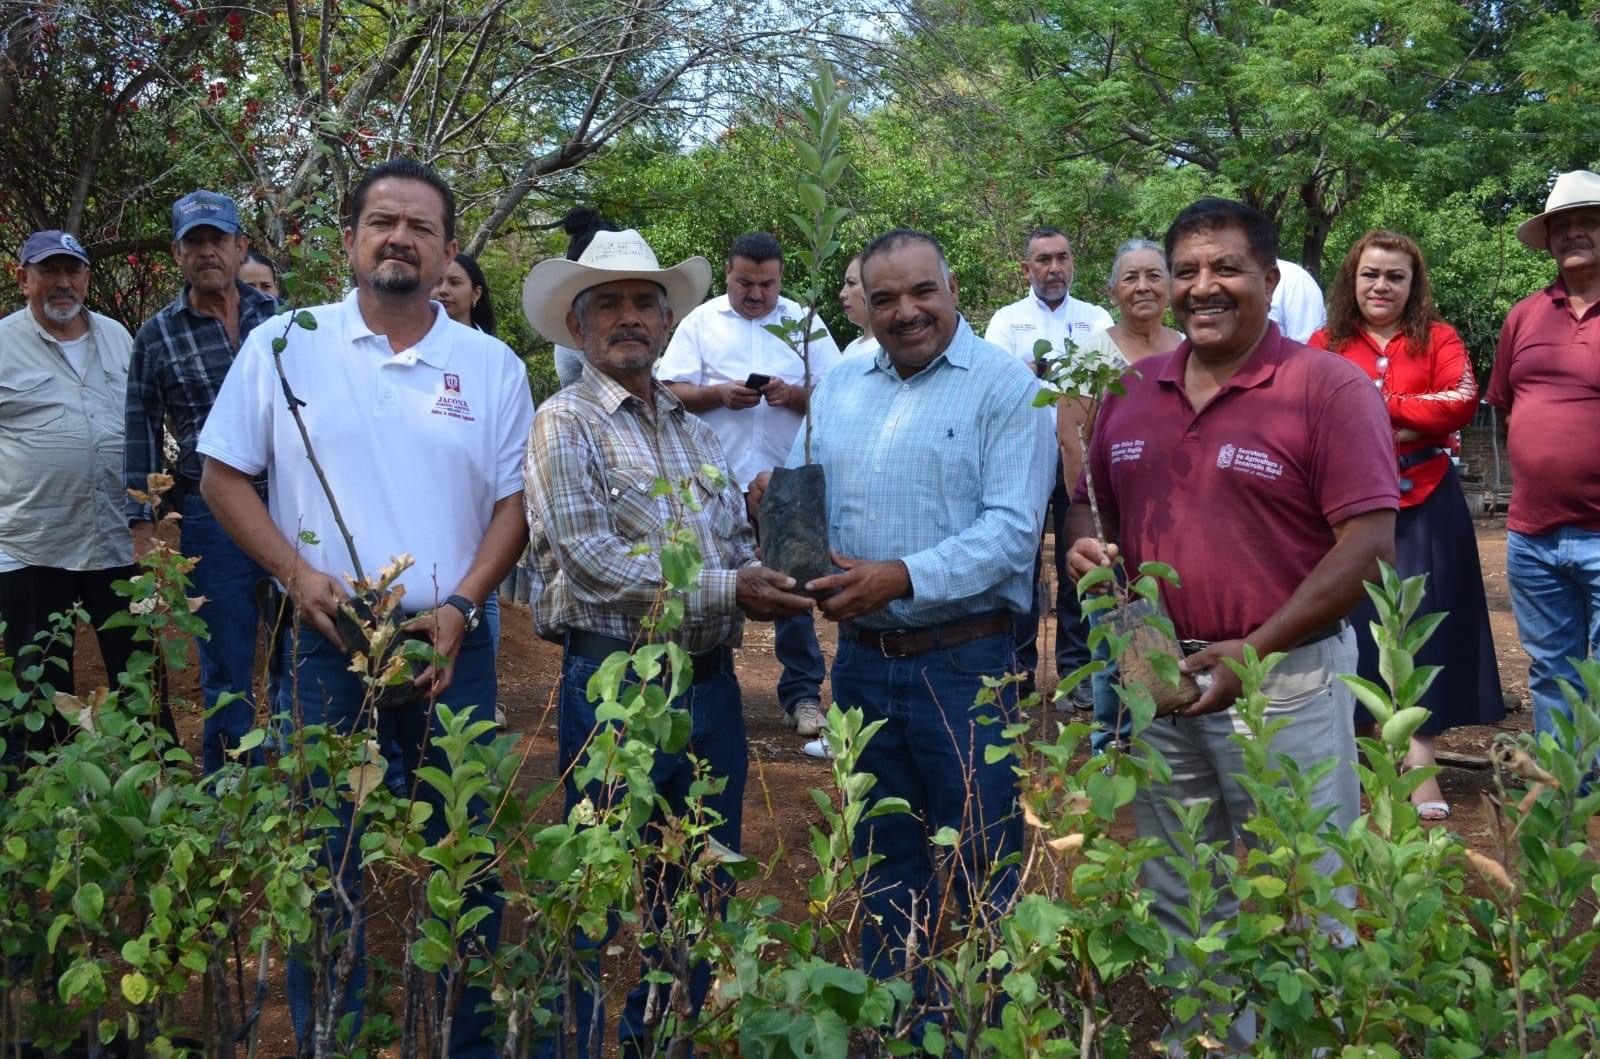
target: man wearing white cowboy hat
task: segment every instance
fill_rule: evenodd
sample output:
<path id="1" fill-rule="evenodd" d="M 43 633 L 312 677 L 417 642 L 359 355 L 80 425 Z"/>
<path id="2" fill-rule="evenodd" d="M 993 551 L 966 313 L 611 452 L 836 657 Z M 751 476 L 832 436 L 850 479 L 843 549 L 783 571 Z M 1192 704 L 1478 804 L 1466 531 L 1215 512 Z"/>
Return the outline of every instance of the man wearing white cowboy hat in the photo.
<path id="1" fill-rule="evenodd" d="M 744 616 L 766 620 L 809 611 L 811 600 L 791 593 L 794 580 L 759 565 L 744 505 L 716 435 L 651 374 L 674 322 L 701 301 L 711 278 L 707 260 L 696 256 L 665 270 L 637 231 L 599 232 L 579 259 L 541 261 L 524 282 L 523 308 L 530 323 L 545 339 L 584 352 L 583 374 L 544 404 L 535 417 L 525 462 L 525 491 L 533 559 L 544 588 L 533 610 L 538 633 L 565 646 L 558 709 L 560 769 L 566 774 L 568 812 L 585 796 L 598 803 L 605 791 L 577 789 L 570 770 L 597 729 L 596 704 L 587 697 L 588 683 L 606 657 L 646 642 L 642 622 L 656 607 L 665 583 L 658 555 L 672 519 L 694 534 L 704 559 L 699 588 L 685 600 L 684 621 L 671 637 L 693 657 L 692 683 L 674 705 L 691 717 L 690 743 L 678 753 L 657 752 L 650 774 L 659 799 L 671 813 L 683 812 L 699 761 L 724 787 L 701 802 L 722 819 L 711 835 L 728 848 L 738 850 L 748 745 L 731 648 L 739 643 Z M 670 1026 L 647 1024 L 646 1007 L 652 987 L 642 980 L 628 995 L 618 1034 L 623 1056 L 653 1052 L 652 1035 Z M 575 1000 L 579 1056 L 600 1055 L 600 1041 L 591 1038 L 594 1004 L 601 1003 L 597 954 L 589 974 L 579 974 Z M 699 511 L 653 494 L 656 481 L 691 482 Z M 709 984 L 709 968 L 700 965 L 691 975 L 691 999 L 697 1008 Z M 670 880 L 651 895 L 650 915 L 660 915 L 672 897 Z M 717 895 L 724 902 L 733 887 L 728 879 Z M 704 472 L 707 464 L 723 472 L 718 479 Z"/>
<path id="2" fill-rule="evenodd" d="M 1516 237 L 1531 248 L 1550 252 L 1560 271 L 1555 282 L 1514 305 L 1503 326 L 1485 399 L 1509 416 L 1508 448 L 1515 487 L 1508 514 L 1507 567 L 1512 604 L 1523 645 L 1530 657 L 1529 682 L 1536 732 L 1555 732 L 1554 715 L 1570 713 L 1557 682 L 1562 679 L 1581 687 L 1572 661 L 1600 653 L 1600 468 L 1593 455 L 1600 446 L 1600 205 L 1600 174 L 1581 170 L 1560 174 L 1542 212 L 1519 227 Z"/>

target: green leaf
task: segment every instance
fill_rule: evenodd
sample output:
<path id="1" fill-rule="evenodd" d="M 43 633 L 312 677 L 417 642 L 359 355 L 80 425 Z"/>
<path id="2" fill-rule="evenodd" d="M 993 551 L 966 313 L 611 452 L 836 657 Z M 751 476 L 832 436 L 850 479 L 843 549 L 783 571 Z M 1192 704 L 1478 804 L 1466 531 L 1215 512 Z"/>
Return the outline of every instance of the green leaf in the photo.
<path id="1" fill-rule="evenodd" d="M 149 998 L 151 994 L 150 982 L 142 973 L 135 972 L 123 975 L 120 985 L 122 994 L 129 1003 L 136 1006 L 144 1004 Z"/>
<path id="2" fill-rule="evenodd" d="M 1276 899 L 1280 897 L 1286 892 L 1287 885 L 1282 879 L 1272 876 L 1260 875 L 1250 879 L 1250 886 L 1260 896 L 1267 899 Z"/>
<path id="3" fill-rule="evenodd" d="M 85 883 L 75 892 L 72 902 L 73 910 L 80 920 L 90 925 L 98 925 L 104 908 L 104 892 L 98 884 L 91 881 Z"/>
<path id="4" fill-rule="evenodd" d="M 288 342 L 284 336 L 274 337 L 271 341 L 271 348 L 273 353 L 280 354 L 286 350 Z"/>
<path id="5" fill-rule="evenodd" d="M 308 331 L 313 331 L 317 330 L 318 324 L 315 316 L 309 310 L 303 310 L 296 313 L 293 318 L 296 326 Z"/>
<path id="6" fill-rule="evenodd" d="M 826 207 L 826 197 L 824 191 L 815 184 L 809 181 L 802 180 L 797 183 L 796 189 L 803 205 L 815 214 L 820 214 Z"/>

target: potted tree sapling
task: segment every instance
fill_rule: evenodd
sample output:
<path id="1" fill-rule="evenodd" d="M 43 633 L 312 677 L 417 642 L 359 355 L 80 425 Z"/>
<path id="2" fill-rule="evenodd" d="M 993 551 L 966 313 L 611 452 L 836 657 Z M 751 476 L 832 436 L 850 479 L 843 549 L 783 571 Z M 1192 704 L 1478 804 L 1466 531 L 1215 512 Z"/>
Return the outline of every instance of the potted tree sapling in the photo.
<path id="1" fill-rule="evenodd" d="M 810 355 L 811 342 L 827 335 L 817 324 L 816 304 L 822 294 L 824 265 L 840 248 L 833 235 L 850 210 L 842 206 L 829 206 L 828 194 L 842 175 L 847 159 L 839 150 L 840 128 L 847 106 L 847 96 L 838 91 L 830 65 L 819 60 L 810 82 L 811 105 L 802 107 L 804 134 L 792 138 L 803 169 L 795 189 L 803 210 L 789 215 L 807 244 L 796 253 L 804 267 L 805 283 L 799 294 L 806 311 L 801 321 L 785 317 L 779 323 L 767 325 L 767 330 L 788 344 L 802 360 L 804 388 L 809 395 L 813 382 Z M 826 486 L 823 466 L 811 462 L 812 417 L 808 402 L 803 421 L 803 464 L 797 468 L 774 468 L 757 512 L 759 543 L 764 564 L 794 578 L 798 586 L 832 573 L 827 524 Z"/>
<path id="2" fill-rule="evenodd" d="M 1093 648 L 1107 641 L 1110 655 L 1116 659 L 1124 689 L 1142 689 L 1154 705 L 1153 716 L 1160 717 L 1183 710 L 1198 700 L 1203 690 L 1193 677 L 1180 670 L 1181 651 L 1172 622 L 1161 609 L 1160 592 L 1163 583 L 1178 587 L 1178 575 L 1168 564 L 1143 562 L 1133 580 L 1118 574 L 1123 560 L 1119 555 L 1111 566 L 1093 570 L 1078 581 L 1077 590 L 1084 603 L 1083 614 L 1103 613 L 1102 619 L 1089 638 Z M 1034 358 L 1044 365 L 1044 384 L 1037 402 L 1040 406 L 1053 405 L 1064 399 L 1090 411 L 1097 410 L 1107 395 L 1123 393 L 1121 378 L 1128 369 L 1120 363 L 1102 358 L 1082 356 L 1069 338 L 1060 356 L 1052 356 L 1052 344 L 1042 339 L 1034 343 Z M 1082 416 L 1074 422 L 1075 441 L 1082 456 L 1089 505 L 1096 538 L 1103 548 L 1108 544 L 1096 495 L 1087 434 Z M 1137 692 L 1131 702 L 1125 694 L 1122 701 L 1137 715 L 1146 706 Z M 1110 590 L 1097 598 L 1088 598 L 1091 591 L 1105 584 Z"/>

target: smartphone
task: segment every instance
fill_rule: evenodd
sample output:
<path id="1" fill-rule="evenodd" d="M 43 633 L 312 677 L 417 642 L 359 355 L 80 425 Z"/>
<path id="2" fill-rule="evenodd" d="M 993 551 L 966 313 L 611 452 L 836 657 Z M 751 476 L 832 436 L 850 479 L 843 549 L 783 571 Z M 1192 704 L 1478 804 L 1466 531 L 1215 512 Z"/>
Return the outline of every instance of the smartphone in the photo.
<path id="1" fill-rule="evenodd" d="M 751 373 L 745 381 L 744 385 L 748 388 L 758 390 L 762 389 L 772 381 L 772 377 L 768 375 L 756 373 Z"/>

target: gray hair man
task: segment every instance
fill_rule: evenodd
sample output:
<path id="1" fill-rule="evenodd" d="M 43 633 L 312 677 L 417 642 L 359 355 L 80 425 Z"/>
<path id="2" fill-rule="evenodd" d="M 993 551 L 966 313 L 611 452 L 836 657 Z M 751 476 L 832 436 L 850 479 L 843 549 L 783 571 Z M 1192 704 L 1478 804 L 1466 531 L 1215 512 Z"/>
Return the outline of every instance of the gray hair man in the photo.
<path id="1" fill-rule="evenodd" d="M 122 401 L 132 340 L 122 325 L 84 307 L 91 271 L 89 254 L 76 237 L 59 229 L 36 232 L 23 243 L 16 274 L 27 305 L 0 321 L 0 465 L 8 469 L 0 478 L 0 616 L 5 622 L 6 652 L 19 659 L 18 672 L 43 660 L 36 656 L 23 659 L 22 650 L 44 635 L 43 658 L 66 666 L 62 691 L 74 690 L 72 646 L 48 639 L 52 614 L 65 614 L 81 603 L 95 628 L 109 683 L 114 686 L 135 648 L 130 629 L 100 629 L 108 617 L 125 607 L 112 583 L 134 576 L 132 541 L 122 514 Z M 53 709 L 46 713 L 46 726 L 36 737 L 7 731 L 6 760 L 17 760 L 28 747 L 64 739 L 68 727 Z M 56 666 L 45 664 L 45 680 L 60 680 Z"/>
<path id="2" fill-rule="evenodd" d="M 205 713 L 202 735 L 202 767 L 207 774 L 217 771 L 254 723 L 253 685 L 258 627 L 255 586 L 267 573 L 224 533 L 198 490 L 203 461 L 195 446 L 233 360 L 252 329 L 275 314 L 278 300 L 238 280 L 240 264 L 249 247 L 234 201 L 216 192 L 197 190 L 178 199 L 172 206 L 172 253 L 185 282 L 173 301 L 144 323 L 133 342 L 125 407 L 124 479 L 129 489 L 142 490 L 151 471 L 171 470 L 175 486 L 165 501 L 180 514 L 180 549 L 185 556 L 201 560 L 190 575 L 196 595 L 206 600 L 198 612 L 209 634 L 196 640 Z M 129 497 L 125 505 L 137 556 L 147 553 L 153 541 L 153 514 L 148 505 Z M 165 455 L 168 439 L 175 443 L 177 460 L 169 465 Z"/>

